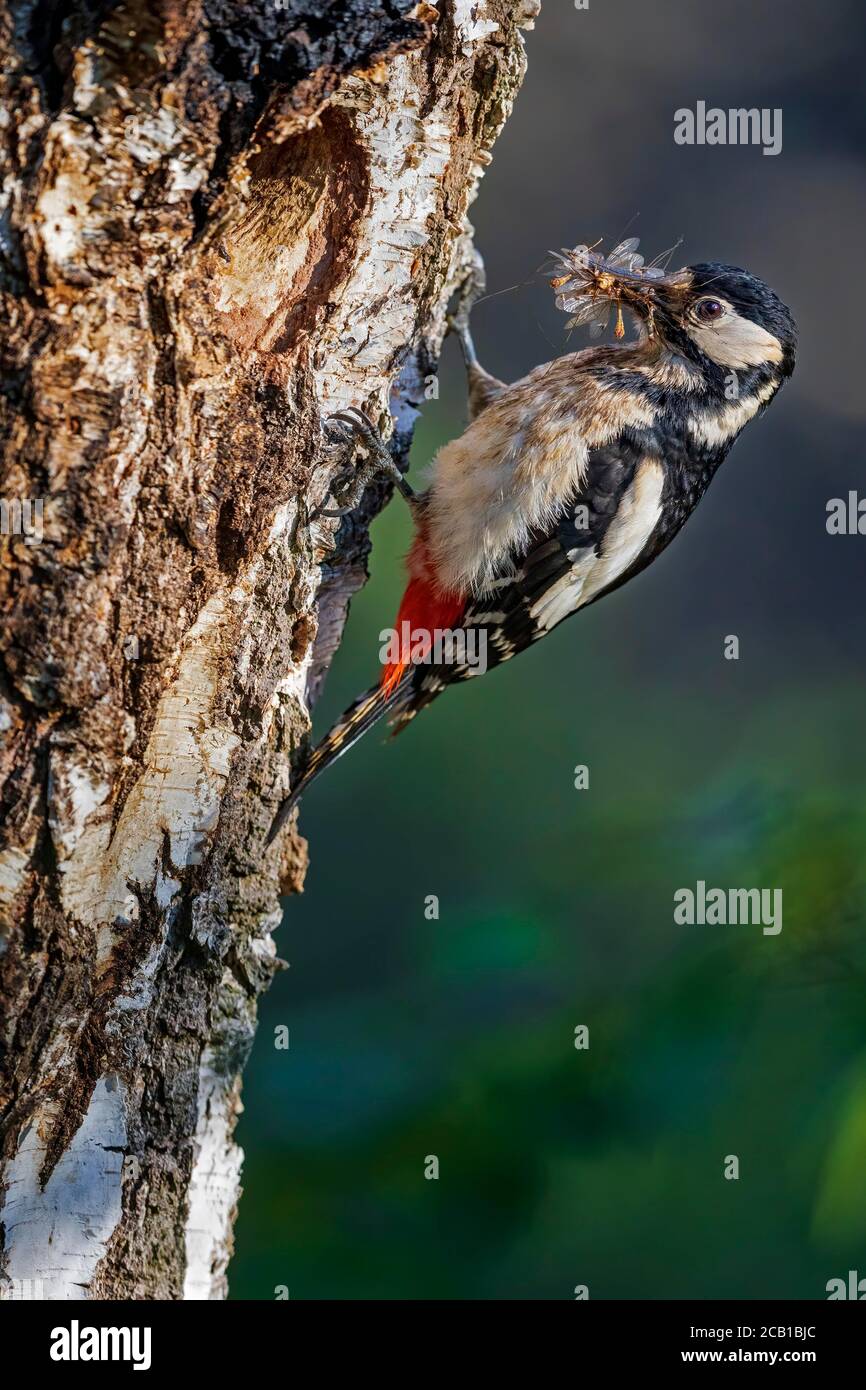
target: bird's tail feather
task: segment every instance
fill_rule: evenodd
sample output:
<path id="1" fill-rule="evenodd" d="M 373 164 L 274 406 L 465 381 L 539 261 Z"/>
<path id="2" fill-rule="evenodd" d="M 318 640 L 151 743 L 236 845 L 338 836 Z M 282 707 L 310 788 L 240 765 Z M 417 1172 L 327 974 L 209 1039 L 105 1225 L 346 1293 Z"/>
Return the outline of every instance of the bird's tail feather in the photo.
<path id="1" fill-rule="evenodd" d="M 269 831 L 265 844 L 270 845 L 279 833 L 301 796 L 315 779 L 363 736 L 375 723 L 404 699 L 413 673 L 411 669 L 394 688 L 386 689 L 380 684 L 371 687 L 355 700 L 316 747 L 303 767 L 299 778 L 280 807 Z"/>

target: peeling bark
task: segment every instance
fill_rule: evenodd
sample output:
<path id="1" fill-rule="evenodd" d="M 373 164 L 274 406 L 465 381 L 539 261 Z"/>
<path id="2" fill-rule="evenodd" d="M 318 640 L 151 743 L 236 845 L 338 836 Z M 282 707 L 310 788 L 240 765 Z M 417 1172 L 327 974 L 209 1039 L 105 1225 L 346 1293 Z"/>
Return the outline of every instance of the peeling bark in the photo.
<path id="1" fill-rule="evenodd" d="M 318 442 L 322 416 L 358 404 L 393 433 L 395 456 L 405 460 L 425 376 L 435 370 L 448 298 L 467 270 L 472 245 L 466 210 L 524 72 L 520 27 L 532 22 L 539 0 L 282 0 L 6 0 L 0 24 L 5 114 L 0 115 L 0 436 L 4 535 L 0 535 L 0 913 L 1 1047 L 0 1281 L 7 1292 L 58 1298 L 222 1298 L 242 1159 L 232 1137 L 259 996 L 278 966 L 272 935 L 280 917 L 277 891 L 301 888 L 307 847 L 294 831 L 262 861 L 262 841 L 309 728 L 309 707 L 339 639 L 349 599 L 365 578 L 368 522 L 388 494 L 373 486 L 351 521 L 310 524 L 332 481 Z M 12 503 L 33 503 L 20 525 Z"/>

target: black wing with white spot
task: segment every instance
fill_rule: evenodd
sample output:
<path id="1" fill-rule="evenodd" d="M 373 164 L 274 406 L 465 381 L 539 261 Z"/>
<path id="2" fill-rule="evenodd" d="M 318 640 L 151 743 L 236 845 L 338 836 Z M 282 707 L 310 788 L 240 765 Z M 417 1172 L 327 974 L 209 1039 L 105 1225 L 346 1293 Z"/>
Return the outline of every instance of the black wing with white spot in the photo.
<path id="1" fill-rule="evenodd" d="M 550 530 L 534 533 L 523 555 L 468 604 L 462 622 L 464 630 L 475 633 L 474 653 L 485 651 L 487 671 L 518 654 L 583 605 L 581 578 L 598 558 L 607 531 L 645 453 L 635 443 L 624 438 L 611 445 L 591 452 L 584 483 L 569 501 Z M 397 732 L 448 685 L 482 673 L 482 664 L 458 660 L 417 666 L 408 678 L 404 694 L 393 720 Z"/>

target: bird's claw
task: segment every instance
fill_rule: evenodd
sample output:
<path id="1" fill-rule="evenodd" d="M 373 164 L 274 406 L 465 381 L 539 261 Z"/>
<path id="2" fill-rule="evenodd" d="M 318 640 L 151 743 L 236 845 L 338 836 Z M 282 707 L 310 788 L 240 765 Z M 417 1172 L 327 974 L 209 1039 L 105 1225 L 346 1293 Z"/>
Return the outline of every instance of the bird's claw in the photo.
<path id="1" fill-rule="evenodd" d="M 469 270 L 456 291 L 456 303 L 454 309 L 446 315 L 446 323 L 449 331 L 460 337 L 469 332 L 471 310 L 474 304 L 486 292 L 486 275 L 483 261 L 478 251 L 473 248 L 472 260 Z"/>
<path id="2" fill-rule="evenodd" d="M 346 425 L 334 417 L 329 417 L 324 423 L 324 429 L 331 443 L 340 447 L 345 447 L 354 442 L 355 438 L 354 432 Z"/>
<path id="3" fill-rule="evenodd" d="M 347 407 L 326 418 L 325 427 L 336 433 L 341 442 L 358 444 L 359 439 L 374 454 L 387 454 L 387 449 L 378 431 L 364 411 L 356 407 Z"/>
<path id="4" fill-rule="evenodd" d="M 331 496 L 338 504 L 336 508 L 320 508 L 315 516 L 336 519 L 345 515 L 357 506 L 367 485 L 377 475 L 384 476 L 394 483 L 408 500 L 414 500 L 412 492 L 392 458 L 378 430 L 364 411 L 357 407 L 346 407 L 325 418 L 324 430 L 334 438 L 336 447 L 347 451 L 351 448 L 361 455 L 361 465 L 353 469 L 350 464 L 331 484 Z"/>

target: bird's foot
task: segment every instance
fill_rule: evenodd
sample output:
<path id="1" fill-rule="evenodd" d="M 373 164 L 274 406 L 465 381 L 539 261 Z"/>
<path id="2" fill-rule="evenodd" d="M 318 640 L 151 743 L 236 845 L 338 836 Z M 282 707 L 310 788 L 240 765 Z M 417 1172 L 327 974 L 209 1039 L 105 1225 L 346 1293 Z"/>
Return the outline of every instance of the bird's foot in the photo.
<path id="1" fill-rule="evenodd" d="M 473 259 L 469 269 L 457 292 L 455 309 L 447 316 L 446 321 L 449 329 L 459 339 L 467 375 L 469 416 L 472 421 L 500 395 L 505 384 L 483 368 L 479 361 L 470 328 L 470 315 L 473 306 L 486 290 L 486 279 L 483 261 L 479 253 L 473 249 Z"/>
<path id="2" fill-rule="evenodd" d="M 351 460 L 347 467 L 338 475 L 331 487 L 330 496 L 337 505 L 330 508 L 320 508 L 316 515 L 329 518 L 340 518 L 358 506 L 368 484 L 376 477 L 384 477 L 391 481 L 410 504 L 416 503 L 416 495 L 401 473 L 379 432 L 362 410 L 351 407 L 336 413 L 325 420 L 325 427 L 332 440 Z"/>
<path id="3" fill-rule="evenodd" d="M 446 322 L 449 330 L 457 336 L 461 345 L 467 365 L 475 364 L 477 359 L 470 329 L 470 316 L 473 305 L 486 291 L 486 275 L 483 261 L 477 249 L 473 248 L 472 261 L 469 270 L 457 290 L 455 308 L 447 315 Z"/>

